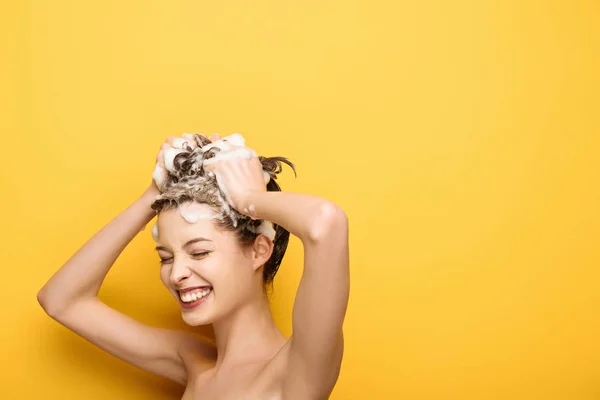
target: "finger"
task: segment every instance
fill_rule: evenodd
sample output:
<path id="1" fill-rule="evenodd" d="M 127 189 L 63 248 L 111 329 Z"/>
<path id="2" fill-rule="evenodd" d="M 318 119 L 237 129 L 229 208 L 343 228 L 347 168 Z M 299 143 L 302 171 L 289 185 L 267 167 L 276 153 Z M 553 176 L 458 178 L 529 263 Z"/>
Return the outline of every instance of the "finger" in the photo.
<path id="1" fill-rule="evenodd" d="M 156 160 L 156 162 L 159 164 L 164 165 L 164 149 L 160 148 L 162 149 L 157 153 Z"/>
<path id="2" fill-rule="evenodd" d="M 189 143 L 184 139 L 182 138 L 177 138 L 173 139 L 172 144 L 173 147 L 179 149 L 184 149 L 184 146 Z"/>
<path id="3" fill-rule="evenodd" d="M 164 164 L 165 168 L 169 171 L 173 171 L 174 167 L 174 160 L 177 155 L 184 151 L 184 150 L 171 147 L 169 148 L 164 150 Z"/>
<path id="4" fill-rule="evenodd" d="M 216 168 L 216 164 L 215 162 L 207 163 L 206 160 L 203 164 L 203 169 L 206 171 L 214 171 Z"/>
<path id="5" fill-rule="evenodd" d="M 174 147 L 173 144 L 174 140 L 178 139 L 177 138 L 176 136 L 169 136 L 166 140 L 165 142 L 172 147 Z"/>
<path id="6" fill-rule="evenodd" d="M 227 187 L 227 186 L 224 181 L 224 177 L 220 174 L 222 173 L 218 172 L 214 172 L 215 177 L 217 181 L 218 186 L 222 189 Z M 229 192 L 226 190 L 221 190 L 221 191 L 225 198 L 226 202 L 230 204 L 231 206 L 231 200 Z"/>
<path id="7" fill-rule="evenodd" d="M 161 192 L 164 190 L 164 185 L 167 178 L 167 174 L 163 167 L 161 163 L 157 163 L 153 172 L 152 177 L 153 181 L 154 181 Z"/>
<path id="8" fill-rule="evenodd" d="M 193 149 L 197 147 L 197 143 L 195 139 L 193 134 L 185 133 L 183 135 L 182 133 L 182 138 L 187 141 L 187 142 L 190 146 Z"/>

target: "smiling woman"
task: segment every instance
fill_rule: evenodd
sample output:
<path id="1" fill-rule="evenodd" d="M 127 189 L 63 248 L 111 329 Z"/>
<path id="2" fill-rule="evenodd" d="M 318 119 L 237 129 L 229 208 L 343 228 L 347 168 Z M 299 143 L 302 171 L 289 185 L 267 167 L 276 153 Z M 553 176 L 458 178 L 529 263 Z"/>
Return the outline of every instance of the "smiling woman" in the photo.
<path id="1" fill-rule="evenodd" d="M 326 399 L 338 380 L 343 351 L 342 326 L 346 311 L 349 293 L 348 220 L 340 207 L 330 201 L 307 194 L 282 192 L 275 180 L 284 162 L 294 169 L 294 165 L 283 157 L 258 157 L 239 134 L 226 137 L 183 134 L 181 138 L 169 137 L 158 153 L 153 182 L 137 200 L 96 234 L 62 266 L 38 293 L 38 301 L 52 318 L 112 354 L 132 364 L 185 385 L 184 399 Z M 158 217 L 152 231 L 161 265 L 161 281 L 179 304 L 183 320 L 190 326 L 213 325 L 216 343 L 191 333 L 147 326 L 107 306 L 97 298 L 100 286 L 117 257 L 132 239 L 154 216 Z M 270 310 L 268 291 L 286 251 L 290 234 L 297 235 L 304 247 L 304 271 L 293 308 L 293 334 L 288 338 L 277 328 Z"/>

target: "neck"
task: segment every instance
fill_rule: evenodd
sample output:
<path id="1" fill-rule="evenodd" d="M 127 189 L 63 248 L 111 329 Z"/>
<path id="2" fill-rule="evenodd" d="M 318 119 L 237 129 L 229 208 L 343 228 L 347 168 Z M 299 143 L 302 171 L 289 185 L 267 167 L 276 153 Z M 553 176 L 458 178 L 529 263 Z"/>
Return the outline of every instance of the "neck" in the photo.
<path id="1" fill-rule="evenodd" d="M 266 294 L 261 294 L 227 317 L 213 323 L 218 353 L 216 367 L 218 369 L 246 364 L 258 363 L 270 360 L 285 343 L 287 339 L 275 325 Z"/>

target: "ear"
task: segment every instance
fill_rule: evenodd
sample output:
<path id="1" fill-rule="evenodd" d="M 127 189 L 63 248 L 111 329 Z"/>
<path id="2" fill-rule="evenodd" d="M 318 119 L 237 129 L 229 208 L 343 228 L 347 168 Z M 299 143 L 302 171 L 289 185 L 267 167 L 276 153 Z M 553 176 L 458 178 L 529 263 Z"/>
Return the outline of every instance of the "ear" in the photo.
<path id="1" fill-rule="evenodd" d="M 253 266 L 254 270 L 255 270 L 264 265 L 268 261 L 271 256 L 274 249 L 274 244 L 266 235 L 260 234 L 256 238 L 252 247 Z"/>

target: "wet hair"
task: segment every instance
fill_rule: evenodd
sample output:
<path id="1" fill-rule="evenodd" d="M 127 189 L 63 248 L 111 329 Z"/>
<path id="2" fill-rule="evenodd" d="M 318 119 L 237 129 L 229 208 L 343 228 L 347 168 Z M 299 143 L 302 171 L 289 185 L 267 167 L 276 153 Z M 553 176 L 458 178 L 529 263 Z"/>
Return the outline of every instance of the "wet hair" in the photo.
<path id="1" fill-rule="evenodd" d="M 229 205 L 219 187 L 214 174 L 204 170 L 202 166 L 203 161 L 213 157 L 221 150 L 217 147 L 212 147 L 203 153 L 202 147 L 212 142 L 202 134 L 192 134 L 198 146 L 192 149 L 186 142 L 182 152 L 174 157 L 172 171 L 168 171 L 162 193 L 153 202 L 151 207 L 158 214 L 162 211 L 174 209 L 185 203 L 195 202 L 208 205 L 217 212 L 218 217 L 212 220 L 217 226 L 235 233 L 240 245 L 245 246 L 251 245 L 259 234 L 257 230 L 263 220 L 259 219 L 253 220 L 249 217 L 240 213 Z M 263 274 L 263 282 L 265 289 L 272 288 L 272 283 L 282 261 L 288 245 L 290 233 L 283 227 L 273 223 L 275 231 L 274 248 L 272 255 L 264 265 Z M 266 187 L 267 191 L 282 191 L 279 185 L 275 180 L 278 174 L 282 172 L 282 162 L 291 167 L 296 177 L 296 172 L 294 164 L 284 157 L 268 157 L 258 156 L 264 172 L 269 174 L 270 179 Z"/>

